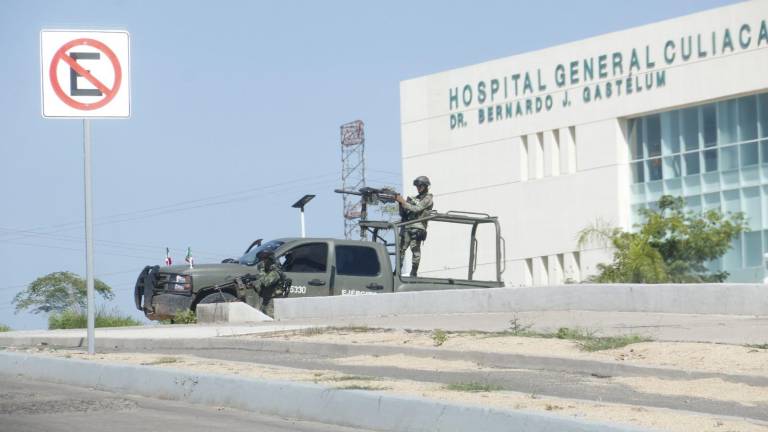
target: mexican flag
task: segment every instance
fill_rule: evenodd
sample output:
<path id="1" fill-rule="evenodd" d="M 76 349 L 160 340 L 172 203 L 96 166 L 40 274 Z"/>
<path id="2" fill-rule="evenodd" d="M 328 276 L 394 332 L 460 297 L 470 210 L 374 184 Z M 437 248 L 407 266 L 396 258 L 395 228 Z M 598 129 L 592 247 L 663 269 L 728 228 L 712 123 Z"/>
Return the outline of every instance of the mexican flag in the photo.
<path id="1" fill-rule="evenodd" d="M 166 254 L 164 262 L 166 266 L 171 266 L 172 264 L 172 259 L 169 253 L 169 248 L 166 248 Z"/>
<path id="2" fill-rule="evenodd" d="M 194 263 L 194 259 L 191 253 L 191 249 L 189 246 L 187 252 L 185 259 L 185 260 L 188 264 L 189 262 L 190 268 L 193 267 Z"/>

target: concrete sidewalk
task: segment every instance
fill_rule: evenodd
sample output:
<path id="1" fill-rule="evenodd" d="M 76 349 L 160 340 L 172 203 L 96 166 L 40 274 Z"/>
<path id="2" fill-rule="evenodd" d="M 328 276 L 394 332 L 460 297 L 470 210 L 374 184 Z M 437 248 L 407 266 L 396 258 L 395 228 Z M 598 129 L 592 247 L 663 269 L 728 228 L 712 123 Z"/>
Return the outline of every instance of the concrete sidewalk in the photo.
<path id="1" fill-rule="evenodd" d="M 373 328 L 424 330 L 442 329 L 448 331 L 504 331 L 516 326 L 528 327 L 537 331 L 555 331 L 560 327 L 576 328 L 594 332 L 598 336 L 614 336 L 632 334 L 646 336 L 658 341 L 727 343 L 740 345 L 768 343 L 768 316 L 651 313 L 643 312 L 549 311 L 528 311 L 522 312 L 454 314 L 339 317 L 331 319 L 300 319 L 280 322 L 306 326 L 318 326 L 323 325 L 339 327 L 352 326 L 365 326 Z"/>
<path id="2" fill-rule="evenodd" d="M 599 336 L 634 334 L 650 337 L 659 341 L 711 342 L 742 345 L 768 343 L 768 316 L 672 314 L 636 312 L 552 311 L 528 311 L 520 312 L 458 314 L 440 314 L 340 317 L 330 319 L 312 318 L 238 325 L 152 325 L 139 327 L 105 328 L 96 329 L 96 338 L 129 340 L 152 339 L 203 339 L 230 336 L 279 332 L 314 327 L 337 327 L 360 326 L 375 328 L 426 330 L 442 329 L 448 331 L 507 331 L 516 324 L 540 331 L 554 331 L 561 327 L 577 328 L 595 332 Z M 84 329 L 67 330 L 37 330 L 0 333 L 0 345 L 33 345 L 40 342 L 69 341 L 84 339 L 87 333 Z"/>

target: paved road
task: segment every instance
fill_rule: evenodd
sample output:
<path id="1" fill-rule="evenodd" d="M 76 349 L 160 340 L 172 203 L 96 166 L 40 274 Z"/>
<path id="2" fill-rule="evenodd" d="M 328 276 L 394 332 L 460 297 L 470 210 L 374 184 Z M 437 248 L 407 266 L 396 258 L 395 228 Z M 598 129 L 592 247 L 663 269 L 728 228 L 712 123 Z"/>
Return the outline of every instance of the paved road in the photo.
<path id="1" fill-rule="evenodd" d="M 167 432 L 206 432 L 220 430 L 230 432 L 331 432 L 351 432 L 359 430 L 310 422 L 290 420 L 259 415 L 253 413 L 226 408 L 209 407 L 142 397 L 122 395 L 101 391 L 0 375 L 0 432 L 104 432 L 152 432 L 160 430 Z"/>
<path id="2" fill-rule="evenodd" d="M 183 354 L 216 359 L 239 361 L 314 370 L 333 370 L 352 375 L 361 375 L 447 384 L 474 382 L 492 383 L 506 390 L 538 395 L 601 402 L 619 403 L 697 412 L 722 416 L 733 416 L 768 421 L 768 404 L 751 405 L 713 400 L 694 396 L 672 396 L 640 392 L 624 384 L 608 383 L 606 377 L 560 371 L 512 369 L 486 366 L 484 370 L 473 372 L 435 370 L 435 371 L 361 365 L 342 365 L 335 363 L 333 356 L 305 353 L 270 352 L 245 348 L 235 349 L 179 349 L 153 348 L 152 353 Z"/>

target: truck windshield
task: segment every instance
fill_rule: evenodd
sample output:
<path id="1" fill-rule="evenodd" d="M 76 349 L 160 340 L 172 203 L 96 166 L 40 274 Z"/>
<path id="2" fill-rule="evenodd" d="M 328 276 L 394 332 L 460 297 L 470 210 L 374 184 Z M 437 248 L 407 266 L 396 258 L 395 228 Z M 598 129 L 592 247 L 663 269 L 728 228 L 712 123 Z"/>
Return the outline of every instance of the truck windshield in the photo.
<path id="1" fill-rule="evenodd" d="M 264 243 L 256 248 L 251 249 L 250 251 L 245 254 L 239 259 L 239 263 L 246 265 L 251 266 L 255 265 L 258 261 L 257 254 L 262 251 L 271 251 L 273 252 L 285 243 L 279 240 L 274 240 Z"/>

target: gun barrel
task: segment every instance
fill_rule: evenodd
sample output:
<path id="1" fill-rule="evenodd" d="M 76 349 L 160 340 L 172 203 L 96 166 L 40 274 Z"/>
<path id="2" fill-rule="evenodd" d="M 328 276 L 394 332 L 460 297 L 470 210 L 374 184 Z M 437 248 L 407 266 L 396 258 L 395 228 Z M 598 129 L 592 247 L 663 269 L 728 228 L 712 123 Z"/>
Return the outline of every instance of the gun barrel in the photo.
<path id="1" fill-rule="evenodd" d="M 335 189 L 334 191 L 335 193 L 346 194 L 350 194 L 360 196 L 364 195 L 363 194 L 357 191 L 351 190 Z"/>

